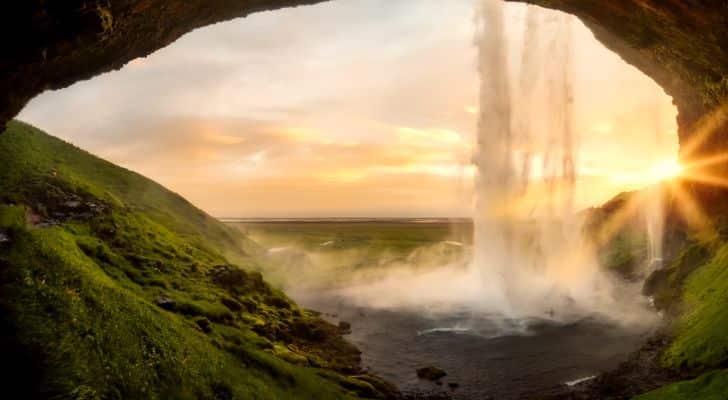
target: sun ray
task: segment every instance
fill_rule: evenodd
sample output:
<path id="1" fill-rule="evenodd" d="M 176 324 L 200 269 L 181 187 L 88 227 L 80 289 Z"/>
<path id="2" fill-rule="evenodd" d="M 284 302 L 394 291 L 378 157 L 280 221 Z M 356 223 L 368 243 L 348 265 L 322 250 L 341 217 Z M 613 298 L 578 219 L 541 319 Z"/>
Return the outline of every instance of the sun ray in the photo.
<path id="1" fill-rule="evenodd" d="M 717 164 L 728 163 L 728 152 L 726 152 L 694 160 L 688 163 L 686 162 L 681 163 L 683 166 L 683 171 L 688 174 L 694 170 L 699 170 L 709 166 L 712 166 Z"/>
<path id="2" fill-rule="evenodd" d="M 706 173 L 695 172 L 695 173 L 684 174 L 683 179 L 686 180 L 696 182 L 701 184 L 724 188 L 728 188 L 728 179 L 716 176 Z"/>
<path id="3" fill-rule="evenodd" d="M 676 206 L 690 228 L 694 229 L 700 239 L 710 240 L 714 238 L 717 232 L 710 219 L 704 212 L 700 206 L 682 186 L 682 182 L 673 182 L 670 186 L 670 194 L 674 197 Z"/>
<path id="4" fill-rule="evenodd" d="M 691 158 L 698 154 L 698 150 L 702 147 L 721 126 L 725 125 L 728 119 L 728 102 L 719 106 L 696 123 L 693 128 L 689 140 L 681 146 L 681 158 L 688 163 L 692 162 Z"/>
<path id="5" fill-rule="evenodd" d="M 600 224 L 599 229 L 596 234 L 594 239 L 597 246 L 602 246 L 607 244 L 628 222 L 632 217 L 636 215 L 638 211 L 641 207 L 645 200 L 645 193 L 639 192 L 632 195 L 632 197 L 615 212 L 610 215 L 607 220 Z"/>

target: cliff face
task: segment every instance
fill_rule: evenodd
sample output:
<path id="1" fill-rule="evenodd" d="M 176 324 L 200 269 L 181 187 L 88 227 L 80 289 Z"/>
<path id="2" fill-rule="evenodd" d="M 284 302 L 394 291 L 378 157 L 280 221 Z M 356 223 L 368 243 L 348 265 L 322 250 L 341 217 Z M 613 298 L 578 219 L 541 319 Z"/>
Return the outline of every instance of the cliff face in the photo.
<path id="1" fill-rule="evenodd" d="M 185 33 L 198 27 L 246 15 L 253 12 L 303 4 L 313 4 L 323 0 L 71 0 L 60 2 L 37 0 L 23 0 L 5 8 L 0 19 L 1 45 L 0 66 L 0 125 L 16 114 L 29 99 L 47 89 L 56 89 L 110 70 L 119 68 L 133 59 L 150 53 L 169 44 Z M 685 144 L 693 137 L 701 118 L 718 110 L 722 116 L 710 131 L 716 132 L 696 151 L 703 154 L 728 148 L 728 125 L 725 121 L 725 104 L 728 97 L 728 4 L 723 0 L 509 0 L 526 2 L 565 11 L 581 18 L 604 44 L 657 81 L 674 98 L 679 110 L 680 142 Z"/>

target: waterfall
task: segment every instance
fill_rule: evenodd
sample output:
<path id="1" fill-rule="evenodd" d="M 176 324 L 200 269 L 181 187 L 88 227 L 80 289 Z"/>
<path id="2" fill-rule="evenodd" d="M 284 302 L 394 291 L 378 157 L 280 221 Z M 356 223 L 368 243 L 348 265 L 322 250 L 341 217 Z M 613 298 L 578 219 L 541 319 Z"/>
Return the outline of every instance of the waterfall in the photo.
<path id="1" fill-rule="evenodd" d="M 476 41 L 478 52 L 478 70 L 481 78 L 480 95 L 480 112 L 477 129 L 477 145 L 473 161 L 477 168 L 475 187 L 475 249 L 471 268 L 497 311 L 516 317 L 539 316 L 553 316 L 582 308 L 596 307 L 605 292 L 597 265 L 580 233 L 581 229 L 575 217 L 574 200 L 577 181 L 577 138 L 572 128 L 571 35 L 570 17 L 562 14 L 556 15 L 534 7 L 528 9 L 518 86 L 513 85 L 510 78 L 504 20 L 504 6 L 500 0 L 482 0 L 478 14 Z M 540 88 L 545 94 L 538 99 L 535 91 Z M 540 110 L 538 119 L 534 113 L 536 109 Z"/>
<path id="2" fill-rule="evenodd" d="M 665 192 L 664 183 L 660 182 L 647 189 L 646 190 L 646 200 L 643 206 L 648 244 L 647 273 L 651 272 L 657 269 L 661 269 L 663 264 L 663 242 L 665 219 Z M 657 153 L 662 149 L 663 143 L 661 135 L 661 117 L 659 103 L 655 102 L 653 113 L 653 130 L 655 137 L 655 148 Z M 658 162 L 657 157 L 653 156 L 653 163 Z"/>

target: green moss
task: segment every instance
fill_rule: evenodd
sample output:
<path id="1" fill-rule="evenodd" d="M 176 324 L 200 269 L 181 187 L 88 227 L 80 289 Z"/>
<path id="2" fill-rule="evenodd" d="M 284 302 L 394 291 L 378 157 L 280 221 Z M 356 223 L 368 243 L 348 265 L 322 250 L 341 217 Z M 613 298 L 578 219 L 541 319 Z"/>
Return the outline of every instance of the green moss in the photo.
<path id="1" fill-rule="evenodd" d="M 657 271 L 651 275 L 645 284 L 645 291 L 654 298 L 655 304 L 658 308 L 676 314 L 681 311 L 683 297 L 684 285 L 686 281 L 691 274 L 710 260 L 713 255 L 709 245 L 698 241 L 691 241 L 685 244 L 677 257 L 673 260 L 664 269 Z"/>
<path id="2" fill-rule="evenodd" d="M 9 229 L 16 229 L 21 227 L 25 225 L 25 208 L 21 206 L 9 205 L 0 205 L 0 228 Z"/>
<path id="3" fill-rule="evenodd" d="M 11 231 L 11 239 L 0 248 L 0 349 L 4 353 L 0 366 L 16 370 L 5 390 L 27 392 L 29 398 L 113 399 L 130 398 L 159 399 L 334 399 L 347 398 L 350 391 L 336 381 L 321 376 L 319 369 L 307 367 L 300 361 L 319 356 L 332 368 L 346 361 L 351 348 L 332 345 L 342 340 L 325 321 L 315 320 L 325 328 L 322 343 L 310 342 L 296 327 L 313 320 L 282 294 L 268 286 L 258 273 L 245 271 L 230 262 L 235 261 L 248 268 L 256 267 L 239 245 L 248 239 L 208 216 L 178 196 L 147 179 L 106 162 L 24 124 L 12 121 L 0 139 L 0 229 Z M 294 358 L 273 349 L 289 349 Z"/>
<path id="4" fill-rule="evenodd" d="M 684 313 L 681 317 L 676 328 L 676 336 L 672 344 L 665 354 L 664 360 L 667 365 L 672 366 L 715 367 L 728 359 L 728 335 L 725 334 L 728 329 L 728 314 L 724 306 L 728 303 L 728 244 L 723 244 L 712 259 L 689 276 L 684 285 L 683 298 Z"/>
<path id="5" fill-rule="evenodd" d="M 680 382 L 669 385 L 643 395 L 633 398 L 636 400 L 723 400 L 726 398 L 726 388 L 728 388 L 728 370 L 722 370 L 705 374 L 693 380 Z"/>
<path id="6" fill-rule="evenodd" d="M 621 231 L 604 247 L 604 251 L 600 252 L 601 265 L 623 277 L 631 278 L 635 275 L 641 265 L 647 262 L 647 255 L 648 247 L 647 238 L 644 232 L 638 231 L 628 228 Z"/>

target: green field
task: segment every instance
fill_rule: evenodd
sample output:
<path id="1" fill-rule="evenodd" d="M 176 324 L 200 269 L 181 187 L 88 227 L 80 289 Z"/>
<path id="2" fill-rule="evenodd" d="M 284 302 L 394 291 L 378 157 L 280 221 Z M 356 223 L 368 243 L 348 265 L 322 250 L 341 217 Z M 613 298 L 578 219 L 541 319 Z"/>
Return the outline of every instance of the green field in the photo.
<path id="1" fill-rule="evenodd" d="M 379 220 L 261 221 L 228 222 L 228 225 L 235 227 L 263 247 L 255 254 L 269 279 L 285 288 L 302 285 L 328 287 L 346 283 L 346 279 L 354 276 L 356 272 L 371 272 L 378 268 L 386 269 L 404 265 L 410 268 L 432 268 L 454 263 L 466 263 L 472 243 L 472 223 L 468 220 L 429 219 L 425 221 L 400 219 L 377 219 Z"/>

